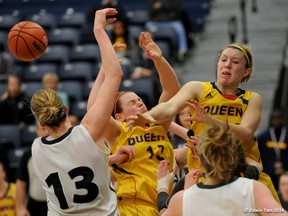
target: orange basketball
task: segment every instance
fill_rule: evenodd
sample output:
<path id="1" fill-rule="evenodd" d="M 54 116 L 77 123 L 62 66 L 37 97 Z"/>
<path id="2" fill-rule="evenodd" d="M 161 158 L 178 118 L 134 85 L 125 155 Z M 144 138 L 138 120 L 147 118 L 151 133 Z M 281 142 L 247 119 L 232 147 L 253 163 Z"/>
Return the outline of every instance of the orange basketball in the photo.
<path id="1" fill-rule="evenodd" d="M 48 40 L 47 35 L 44 29 L 38 24 L 34 22 L 28 21 L 23 21 L 13 26 L 9 33 L 7 42 L 10 52 L 18 59 L 24 61 L 32 61 L 41 57 L 44 53 L 48 45 Z"/>

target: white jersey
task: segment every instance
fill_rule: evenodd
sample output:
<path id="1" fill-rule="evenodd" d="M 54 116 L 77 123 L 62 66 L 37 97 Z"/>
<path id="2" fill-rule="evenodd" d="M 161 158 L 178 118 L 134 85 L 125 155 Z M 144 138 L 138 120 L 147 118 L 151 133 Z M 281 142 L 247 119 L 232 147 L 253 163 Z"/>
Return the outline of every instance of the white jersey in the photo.
<path id="1" fill-rule="evenodd" d="M 47 138 L 37 138 L 32 145 L 32 156 L 36 174 L 41 182 L 47 196 L 48 202 L 48 215 L 53 216 L 64 216 L 72 214 L 81 216 L 86 215 L 117 216 L 118 214 L 116 194 L 111 183 L 110 174 L 108 164 L 109 148 L 104 152 L 96 145 L 87 130 L 82 124 L 69 129 L 67 133 L 60 137 L 54 140 L 47 140 Z"/>
<path id="2" fill-rule="evenodd" d="M 44 191 L 40 181 L 39 180 L 35 174 L 33 162 L 32 158 L 30 156 L 29 162 L 28 160 L 27 166 L 29 177 L 29 182 L 30 186 L 29 189 L 29 193 L 30 197 L 34 199 L 35 201 L 39 201 L 44 202 L 47 200 L 45 191 Z"/>
<path id="3" fill-rule="evenodd" d="M 235 177 L 228 184 L 222 183 L 214 186 L 210 186 L 202 184 L 202 183 L 195 185 L 184 191 L 183 200 L 183 216 L 190 216 L 194 215 L 205 216 L 211 215 L 218 216 L 230 216 L 257 215 L 257 209 L 255 209 L 254 197 L 253 188 L 253 180 L 245 178 L 239 177 L 240 178 Z"/>

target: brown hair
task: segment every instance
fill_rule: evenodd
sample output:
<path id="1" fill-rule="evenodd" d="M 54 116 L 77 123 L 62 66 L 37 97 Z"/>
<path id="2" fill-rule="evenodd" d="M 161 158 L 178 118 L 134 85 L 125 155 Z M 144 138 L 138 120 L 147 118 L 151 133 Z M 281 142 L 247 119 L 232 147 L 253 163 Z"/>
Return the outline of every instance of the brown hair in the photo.
<path id="1" fill-rule="evenodd" d="M 229 125 L 223 126 L 218 125 L 211 123 L 199 139 L 197 147 L 197 154 L 199 155 L 201 162 L 203 166 L 207 171 L 206 175 L 208 176 L 215 177 L 222 180 L 230 180 L 235 174 L 239 175 L 242 170 L 245 169 L 245 156 L 243 148 L 240 142 L 229 130 Z"/>
<path id="2" fill-rule="evenodd" d="M 122 113 L 123 109 L 120 102 L 120 97 L 127 93 L 131 92 L 133 91 L 119 91 L 117 94 L 114 104 L 112 116 L 113 117 L 115 118 L 115 115 L 118 113 Z"/>
<path id="3" fill-rule="evenodd" d="M 9 80 L 13 79 L 13 78 L 17 80 L 19 84 L 20 89 L 19 90 L 20 92 L 19 93 L 23 92 L 22 91 L 21 87 L 22 83 L 21 79 L 18 75 L 14 74 L 10 75 L 9 75 L 7 79 L 5 92 L 1 95 L 0 99 L 2 100 L 6 100 L 10 95 L 8 88 L 8 86 Z"/>
<path id="4" fill-rule="evenodd" d="M 43 123 L 51 127 L 56 127 L 60 125 L 65 119 L 66 115 L 63 102 L 59 96 L 56 91 L 49 89 L 41 89 L 34 93 L 34 94 L 31 100 L 31 110 L 36 119 L 41 123 Z"/>

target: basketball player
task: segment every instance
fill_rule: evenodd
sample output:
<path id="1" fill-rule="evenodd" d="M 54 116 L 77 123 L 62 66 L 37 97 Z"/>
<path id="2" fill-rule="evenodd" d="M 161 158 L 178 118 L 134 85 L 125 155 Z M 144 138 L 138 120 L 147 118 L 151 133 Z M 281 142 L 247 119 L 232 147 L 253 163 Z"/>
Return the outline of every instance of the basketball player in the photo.
<path id="1" fill-rule="evenodd" d="M 186 182 L 188 189 L 179 192 L 173 196 L 166 211 L 161 215 L 168 216 L 186 216 L 199 215 L 203 216 L 210 215 L 229 215 L 233 216 L 252 215 L 288 215 L 277 201 L 276 201 L 271 192 L 263 183 L 246 178 L 234 176 L 234 169 L 239 166 L 240 161 L 238 155 L 239 150 L 244 152 L 243 147 L 237 138 L 230 132 L 228 127 L 214 122 L 204 132 L 203 131 L 196 149 L 205 173 L 206 183 L 197 183 L 202 173 L 199 169 L 193 169 L 186 175 Z"/>
<path id="2" fill-rule="evenodd" d="M 115 18 L 106 19 L 106 15 L 113 15 L 117 14 L 117 10 L 110 8 L 100 10 L 95 12 L 94 33 L 100 49 L 105 77 L 105 79 L 100 87 L 98 96 L 78 126 L 72 127 L 68 117 L 68 109 L 58 95 L 56 91 L 49 89 L 41 89 L 34 94 L 31 100 L 31 109 L 33 114 L 40 124 L 48 130 L 49 136 L 35 139 L 32 146 L 32 156 L 35 172 L 45 190 L 48 202 L 48 216 L 65 215 L 98 215 L 115 216 L 119 215 L 117 207 L 117 199 L 113 188 L 111 185 L 108 163 L 109 150 L 103 139 L 103 135 L 110 118 L 114 103 L 123 74 L 113 47 L 105 30 L 106 25 L 116 20 Z M 121 149 L 109 159 L 109 163 L 115 163 L 127 160 L 133 158 L 133 151 L 127 147 Z"/>
<path id="3" fill-rule="evenodd" d="M 116 191 L 120 215 L 145 215 L 154 216 L 158 215 L 157 202 L 157 179 L 156 172 L 159 162 L 164 159 L 170 161 L 171 166 L 173 163 L 173 147 L 167 135 L 168 129 L 171 122 L 172 118 L 161 124 L 149 124 L 137 126 L 129 128 L 129 121 L 128 116 L 135 115 L 139 112 L 143 113 L 148 110 L 139 96 L 133 92 L 119 92 L 115 102 L 113 113 L 115 119 L 111 116 L 108 129 L 105 135 L 107 141 L 113 153 L 122 146 L 133 146 L 136 154 L 135 159 L 126 163 L 118 164 L 113 164 L 114 173 L 119 185 Z M 157 45 L 152 39 L 150 34 L 146 32 L 141 32 L 139 44 L 146 54 L 154 63 L 159 75 L 163 91 L 160 97 L 159 102 L 165 101 L 172 97 L 180 89 L 178 80 L 172 68 L 162 55 L 161 51 Z M 93 88 L 93 93 L 96 93 L 95 89 L 99 88 L 99 85 L 105 77 L 101 68 Z M 88 100 L 88 110 L 94 99 L 92 93 Z"/>
<path id="4" fill-rule="evenodd" d="M 253 70 L 253 62 L 251 50 L 248 46 L 237 44 L 231 44 L 223 50 L 219 57 L 217 65 L 217 82 L 206 82 L 192 81 L 185 84 L 175 96 L 167 102 L 161 103 L 144 115 L 147 120 L 152 116 L 157 122 L 165 121 L 181 111 L 188 103 L 192 108 L 191 116 L 192 123 L 191 128 L 194 132 L 195 136 L 199 136 L 206 125 L 213 121 L 219 124 L 226 124 L 227 120 L 230 126 L 230 130 L 239 138 L 246 152 L 248 157 L 262 165 L 258 148 L 258 144 L 254 134 L 258 126 L 261 119 L 262 109 L 262 99 L 260 95 L 254 92 L 241 89 L 238 86 L 243 82 L 248 81 Z M 262 171 L 258 180 L 268 186 L 273 194 L 275 199 L 279 201 L 277 194 L 270 178 L 270 177 Z M 192 155 L 196 153 L 189 148 L 187 158 L 187 162 L 189 170 L 200 167 L 199 163 Z"/>
<path id="5" fill-rule="evenodd" d="M 6 171 L 4 165 L 4 164 L 1 160 L 0 163 L 0 215 L 11 216 L 16 216 L 16 214 L 15 191 L 16 187 L 15 183 L 11 182 L 8 182 L 6 179 Z"/>

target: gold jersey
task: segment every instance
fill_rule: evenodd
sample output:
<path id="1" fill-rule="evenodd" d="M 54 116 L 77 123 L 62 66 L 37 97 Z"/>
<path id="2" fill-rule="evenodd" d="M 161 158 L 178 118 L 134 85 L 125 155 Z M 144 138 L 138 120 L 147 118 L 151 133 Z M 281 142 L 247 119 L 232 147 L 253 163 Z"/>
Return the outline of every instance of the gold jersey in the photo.
<path id="1" fill-rule="evenodd" d="M 2 198 L 0 195 L 0 216 L 16 216 L 16 210 L 15 197 L 15 193 L 16 185 L 13 183 L 9 183 L 8 189 Z"/>
<path id="2" fill-rule="evenodd" d="M 245 112 L 250 101 L 254 93 L 249 91 L 238 89 L 236 95 L 227 95 L 222 93 L 217 87 L 214 82 L 203 82 L 203 90 L 198 102 L 203 109 L 210 115 L 217 119 L 231 123 L 236 125 L 241 123 L 242 117 Z M 256 139 L 255 135 L 246 143 L 242 143 L 242 144 L 247 155 L 248 156 L 253 159 L 257 162 L 262 165 L 257 139 Z M 269 187 L 273 194 L 276 199 L 279 200 L 277 194 L 270 178 L 268 175 L 262 172 L 260 175 L 259 181 L 265 184 Z M 191 155 L 196 153 L 189 149 L 188 153 L 187 162 L 189 171 L 193 168 L 199 168 L 200 166 L 199 161 L 195 160 Z M 201 135 L 201 134 L 205 128 L 205 124 L 196 121 L 192 123 L 191 128 L 194 132 L 195 136 Z M 193 110 L 191 114 L 193 117 Z"/>
<path id="3" fill-rule="evenodd" d="M 242 117 L 247 108 L 249 101 L 254 93 L 240 89 L 238 90 L 237 94 L 232 96 L 223 94 L 218 89 L 214 83 L 207 82 L 203 82 L 203 91 L 198 101 L 201 107 L 210 115 L 217 119 L 228 122 L 232 124 L 241 124 Z M 258 144 L 255 136 L 247 143 L 243 143 L 244 150 L 248 155 L 250 157 L 259 163 L 262 163 L 260 158 L 260 154 L 258 148 Z M 201 134 L 205 128 L 205 123 L 201 123 L 194 121 L 191 126 L 191 128 L 194 132 L 195 136 L 197 136 Z M 189 170 L 196 166 L 195 162 L 191 156 L 192 151 L 188 151 L 188 162 L 187 160 Z M 191 114 L 193 116 L 193 110 Z"/>
<path id="4" fill-rule="evenodd" d="M 173 147 L 165 131 L 161 125 L 157 124 L 153 124 L 147 127 L 140 127 L 138 126 L 134 127 L 130 130 L 127 129 L 126 123 L 121 123 L 121 133 L 113 147 L 111 149 L 111 153 L 115 153 L 118 148 L 122 146 L 133 146 L 135 149 L 136 157 L 130 161 L 120 164 L 113 165 L 114 174 L 118 182 L 118 186 L 116 189 L 118 200 L 135 200 L 129 203 L 137 205 L 137 203 L 146 204 L 153 207 L 157 210 L 157 178 L 156 171 L 161 160 L 169 160 L 172 170 L 173 160 Z"/>

